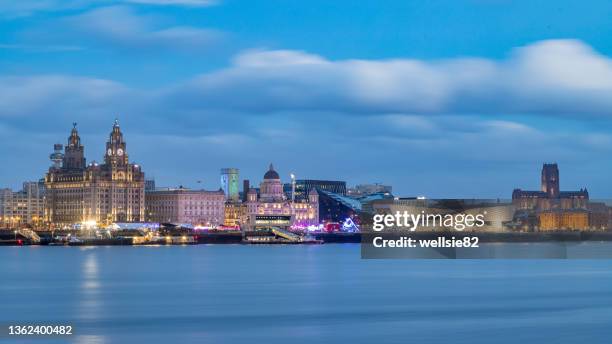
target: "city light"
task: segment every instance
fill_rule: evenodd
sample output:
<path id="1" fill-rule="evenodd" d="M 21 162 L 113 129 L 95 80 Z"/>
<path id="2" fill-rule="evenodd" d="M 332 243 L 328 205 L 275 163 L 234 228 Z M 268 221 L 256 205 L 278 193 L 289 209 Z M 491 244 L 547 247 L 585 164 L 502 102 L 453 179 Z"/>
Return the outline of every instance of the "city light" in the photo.
<path id="1" fill-rule="evenodd" d="M 94 220 L 86 220 L 88 221 L 84 221 L 80 224 L 82 224 L 82 228 L 87 229 L 92 229 L 97 227 L 97 222 Z"/>

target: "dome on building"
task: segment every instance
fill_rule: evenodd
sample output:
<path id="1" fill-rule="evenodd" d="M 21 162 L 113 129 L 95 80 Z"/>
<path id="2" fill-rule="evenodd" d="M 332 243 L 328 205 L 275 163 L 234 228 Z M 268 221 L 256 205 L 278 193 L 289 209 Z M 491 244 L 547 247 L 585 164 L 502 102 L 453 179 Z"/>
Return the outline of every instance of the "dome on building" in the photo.
<path id="1" fill-rule="evenodd" d="M 272 164 L 270 164 L 269 170 L 265 173 L 264 178 L 264 180 L 275 179 L 280 179 L 280 178 L 279 174 L 275 171 Z"/>

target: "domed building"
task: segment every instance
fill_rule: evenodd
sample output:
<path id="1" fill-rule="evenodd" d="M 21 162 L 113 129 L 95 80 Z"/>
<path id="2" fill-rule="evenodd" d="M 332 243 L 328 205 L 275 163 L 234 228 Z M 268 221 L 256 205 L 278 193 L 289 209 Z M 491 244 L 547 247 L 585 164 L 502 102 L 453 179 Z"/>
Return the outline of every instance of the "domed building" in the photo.
<path id="1" fill-rule="evenodd" d="M 273 202 L 276 201 L 282 201 L 284 197 L 283 186 L 278 173 L 274 169 L 272 164 L 270 164 L 269 169 L 264 175 L 263 181 L 260 185 L 260 200 Z"/>
<path id="2" fill-rule="evenodd" d="M 260 185 L 259 195 L 255 189 L 250 189 L 247 194 L 247 204 L 248 220 L 250 229 L 275 227 L 288 228 L 294 226 L 299 226 L 318 225 L 319 220 L 318 195 L 315 189 L 310 190 L 307 200 L 293 202 L 284 195 L 282 183 L 279 174 L 274 169 L 271 163 L 268 170 L 264 175 L 263 180 Z"/>

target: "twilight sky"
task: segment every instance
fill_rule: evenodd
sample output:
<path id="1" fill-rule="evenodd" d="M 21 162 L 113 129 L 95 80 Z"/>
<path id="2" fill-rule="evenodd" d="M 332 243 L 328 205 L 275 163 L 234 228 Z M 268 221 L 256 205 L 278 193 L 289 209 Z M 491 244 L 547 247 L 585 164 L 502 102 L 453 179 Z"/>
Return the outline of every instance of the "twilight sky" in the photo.
<path id="1" fill-rule="evenodd" d="M 301 178 L 346 180 L 350 184 L 378 182 L 392 185 L 398 195 L 440 197 L 510 197 L 512 188 L 537 189 L 542 162 L 559 162 L 562 189 L 588 188 L 592 198 L 612 198 L 609 172 L 612 167 L 612 27 L 612 2 L 606 0 L 574 1 L 446 0 L 419 1 L 269 0 L 261 1 L 203 0 L 0 0 L 0 141 L 3 153 L 0 186 L 18 188 L 22 181 L 40 179 L 48 167 L 53 144 L 66 142 L 72 122 L 77 122 L 88 160 L 102 161 L 105 142 L 116 116 L 126 137 L 130 159 L 144 166 L 145 173 L 162 185 L 218 187 L 220 167 L 239 167 L 242 176 L 258 184 L 271 161 L 286 181 L 291 171 Z"/>

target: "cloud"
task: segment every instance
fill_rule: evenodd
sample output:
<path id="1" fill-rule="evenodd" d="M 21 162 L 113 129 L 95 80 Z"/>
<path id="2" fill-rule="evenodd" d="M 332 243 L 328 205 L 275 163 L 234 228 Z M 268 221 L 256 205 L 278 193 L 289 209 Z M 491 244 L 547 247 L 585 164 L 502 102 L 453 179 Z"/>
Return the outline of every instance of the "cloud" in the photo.
<path id="1" fill-rule="evenodd" d="M 135 112 L 139 92 L 113 81 L 101 79 L 60 75 L 17 76 L 0 77 L 0 122 L 10 126 L 16 130 L 23 130 L 30 133 L 50 133 L 63 127 L 68 123 L 85 121 L 95 126 L 104 123 L 108 116 L 114 116 L 118 113 Z"/>
<path id="2" fill-rule="evenodd" d="M 5 163 L 14 166 L 24 164 L 24 156 L 33 157 L 26 170 L 41 171 L 47 166 L 48 151 L 53 143 L 64 141 L 72 121 L 77 121 L 87 146 L 87 158 L 99 160 L 103 153 L 103 144 L 113 119 L 119 117 L 129 143 L 130 157 L 145 166 L 147 173 L 158 176 L 160 184 L 178 184 L 190 180 L 216 180 L 219 166 L 239 166 L 245 177 L 258 181 L 270 160 L 276 163 L 284 176 L 290 171 L 309 178 L 341 178 L 350 182 L 390 182 L 403 195 L 423 194 L 446 197 L 504 197 L 516 186 L 530 188 L 530 179 L 520 180 L 521 173 L 536 178 L 541 161 L 555 161 L 585 169 L 581 175 L 611 167 L 605 158 L 612 153 L 610 131 L 612 108 L 608 95 L 612 90 L 611 60 L 577 40 L 556 40 L 540 42 L 516 49 L 503 60 L 465 58 L 436 61 L 405 59 L 383 60 L 334 60 L 306 52 L 286 50 L 248 50 L 236 56 L 227 67 L 167 86 L 146 90 L 105 79 L 60 75 L 0 76 L 0 127 L 12 153 Z M 612 188 L 602 176 L 596 184 L 577 182 L 564 187 L 599 187 L 600 194 L 610 195 Z M 143 20 L 115 26 L 116 32 L 132 32 L 155 25 Z M 599 115 L 601 125 L 586 129 L 560 124 L 561 119 L 583 125 Z M 0 180 L 22 181 L 8 170 L 0 173 Z"/>
<path id="3" fill-rule="evenodd" d="M 95 44 L 103 43 L 126 49 L 144 49 L 148 48 L 163 49 L 180 49 L 193 50 L 204 49 L 217 42 L 223 34 L 216 30 L 182 26 L 162 26 L 158 18 L 153 16 L 139 15 L 131 8 L 123 6 L 113 6 L 95 9 L 81 14 L 65 18 L 61 21 L 67 28 L 69 38 L 76 38 L 86 44 L 87 42 Z"/>
<path id="4" fill-rule="evenodd" d="M 357 113 L 378 113 L 395 112 L 425 114 L 541 114 L 567 116 L 583 115 L 598 116 L 612 116 L 612 61 L 606 56 L 600 55 L 584 43 L 574 40 L 553 40 L 540 42 L 516 49 L 503 61 L 473 58 L 461 58 L 437 61 L 428 61 L 405 59 L 383 60 L 330 60 L 320 56 L 298 51 L 248 51 L 237 56 L 229 68 L 200 76 L 177 89 L 176 95 L 186 104 L 197 107 L 230 108 L 243 111 L 323 110 Z"/>
<path id="5" fill-rule="evenodd" d="M 159 6 L 182 6 L 191 8 L 196 7 L 205 7 L 217 5 L 221 2 L 217 0 L 0 0 L 0 16 L 11 18 L 29 16 L 39 12 L 57 12 L 90 8 L 100 6 L 121 5 L 125 4 Z"/>
<path id="6" fill-rule="evenodd" d="M 540 42 L 517 49 L 502 61 L 470 58 L 463 58 L 439 61 L 425 61 L 405 59 L 385 60 L 330 60 L 317 55 L 299 51 L 280 50 L 276 51 L 254 50 L 243 52 L 233 59 L 230 66 L 169 86 L 143 92 L 141 104 L 155 104 L 154 109 L 167 108 L 193 119 L 211 113 L 247 113 L 259 116 L 275 113 L 298 116 L 302 113 L 340 113 L 350 115 L 432 115 L 441 116 L 476 115 L 497 118 L 504 115 L 553 116 L 580 118 L 584 116 L 608 118 L 612 115 L 612 64 L 610 58 L 599 54 L 583 43 L 575 40 L 555 40 Z M 202 32 L 189 28 L 179 27 L 151 30 L 150 18 L 133 17 L 130 10 L 123 7 L 111 7 L 97 10 L 72 18 L 70 22 L 93 35 L 119 40 L 126 44 L 185 44 L 196 42 Z M 20 78 L 18 84 L 35 88 L 34 94 L 39 94 L 44 98 L 65 88 L 54 85 L 47 86 L 51 81 L 60 84 L 92 82 L 105 85 L 97 90 L 127 88 L 111 81 L 53 76 L 43 76 L 41 85 L 35 85 L 32 78 Z M 411 124 L 405 117 L 399 117 L 397 126 L 412 124 L 422 127 L 427 125 L 418 120 Z M 23 89 L 19 87 L 7 87 L 3 98 L 18 99 L 8 95 Z M 26 88 L 20 94 L 26 98 L 31 89 Z M 491 124 L 504 125 L 503 120 Z M 32 103 L 24 102 L 24 108 Z"/>

